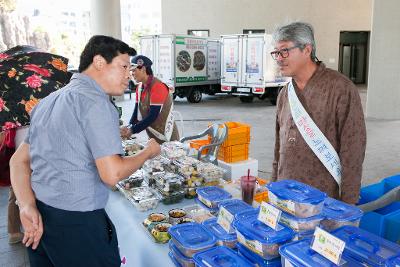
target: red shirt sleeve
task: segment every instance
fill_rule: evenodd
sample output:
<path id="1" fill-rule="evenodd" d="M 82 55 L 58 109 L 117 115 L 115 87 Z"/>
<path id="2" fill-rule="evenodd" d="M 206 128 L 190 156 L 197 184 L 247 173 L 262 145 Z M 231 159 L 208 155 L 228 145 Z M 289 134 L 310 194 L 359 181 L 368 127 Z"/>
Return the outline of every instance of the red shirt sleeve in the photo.
<path id="1" fill-rule="evenodd" d="M 167 87 L 162 83 L 157 83 L 155 84 L 154 84 L 152 89 L 151 92 L 150 101 L 150 105 L 163 105 L 169 94 L 169 91 Z"/>

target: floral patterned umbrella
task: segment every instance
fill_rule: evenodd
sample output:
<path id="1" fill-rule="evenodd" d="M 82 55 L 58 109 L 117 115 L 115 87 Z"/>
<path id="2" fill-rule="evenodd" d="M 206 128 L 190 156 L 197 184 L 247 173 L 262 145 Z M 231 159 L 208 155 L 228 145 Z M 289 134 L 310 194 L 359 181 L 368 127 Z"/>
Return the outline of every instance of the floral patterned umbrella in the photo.
<path id="1" fill-rule="evenodd" d="M 48 53 L 42 52 L 30 46 L 19 46 L 0 53 L 0 131 L 18 127 L 28 125 L 30 121 L 29 115 L 33 107 L 43 98 L 62 87 L 69 82 L 70 75 L 67 71 L 67 67 L 68 59 Z"/>

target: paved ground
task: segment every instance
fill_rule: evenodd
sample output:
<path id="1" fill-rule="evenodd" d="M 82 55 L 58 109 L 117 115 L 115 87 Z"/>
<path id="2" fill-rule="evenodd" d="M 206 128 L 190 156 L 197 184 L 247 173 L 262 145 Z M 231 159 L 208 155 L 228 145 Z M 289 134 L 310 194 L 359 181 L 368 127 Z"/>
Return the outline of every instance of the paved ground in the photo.
<path id="1" fill-rule="evenodd" d="M 222 96 L 204 96 L 204 100 L 198 104 L 190 104 L 184 99 L 177 99 L 175 102 L 175 109 L 183 114 L 184 124 L 184 135 L 188 135 L 197 133 L 205 129 L 210 122 L 214 122 L 235 121 L 247 123 L 252 126 L 251 135 L 250 156 L 259 160 L 259 176 L 264 177 L 269 177 L 271 172 L 271 165 L 273 157 L 274 138 L 275 108 L 267 101 L 261 101 L 257 100 L 250 104 L 244 104 L 240 102 L 238 98 Z M 399 161 L 400 155 L 400 121 L 389 121 L 383 120 L 367 119 L 367 150 L 363 170 L 363 185 L 373 183 L 383 178 L 400 172 L 400 165 Z M 6 218 L 7 214 L 7 204 L 8 188 L 0 188 L 0 266 L 28 266 L 26 252 L 22 245 L 8 245 L 7 240 Z M 126 101 L 116 103 L 123 107 L 123 119 L 128 122 L 133 106 L 133 102 L 129 101 L 129 97 L 125 96 Z M 360 87 L 360 96 L 365 107 L 366 97 L 366 91 L 364 87 Z"/>

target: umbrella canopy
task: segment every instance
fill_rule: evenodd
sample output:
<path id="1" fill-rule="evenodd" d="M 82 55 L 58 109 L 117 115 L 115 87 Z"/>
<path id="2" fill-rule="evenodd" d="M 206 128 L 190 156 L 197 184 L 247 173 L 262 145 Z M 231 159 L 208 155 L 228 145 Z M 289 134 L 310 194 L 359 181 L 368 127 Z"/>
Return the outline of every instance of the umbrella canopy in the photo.
<path id="1" fill-rule="evenodd" d="M 67 67 L 68 59 L 60 56 L 40 51 L 34 47 L 28 46 L 17 46 L 0 54 L 0 129 L 1 131 L 22 126 L 28 125 L 30 121 L 29 115 L 33 107 L 43 98 L 62 87 L 69 82 L 70 75 L 67 71 Z"/>

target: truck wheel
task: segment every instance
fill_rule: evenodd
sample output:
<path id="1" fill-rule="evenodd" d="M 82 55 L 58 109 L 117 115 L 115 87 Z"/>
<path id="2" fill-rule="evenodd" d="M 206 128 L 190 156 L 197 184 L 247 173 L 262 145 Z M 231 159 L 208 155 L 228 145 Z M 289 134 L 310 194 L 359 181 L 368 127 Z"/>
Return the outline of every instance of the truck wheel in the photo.
<path id="1" fill-rule="evenodd" d="M 190 93 L 187 97 L 188 102 L 193 103 L 198 103 L 200 102 L 202 98 L 202 94 L 201 90 L 197 88 L 193 88 Z"/>
<path id="2" fill-rule="evenodd" d="M 240 96 L 240 101 L 243 103 L 252 103 L 253 101 L 253 96 Z"/>

